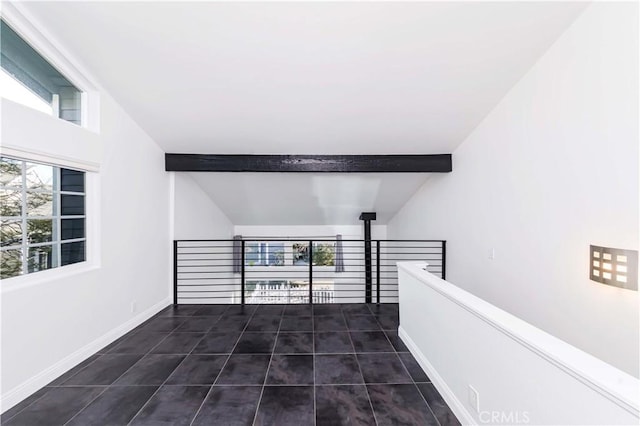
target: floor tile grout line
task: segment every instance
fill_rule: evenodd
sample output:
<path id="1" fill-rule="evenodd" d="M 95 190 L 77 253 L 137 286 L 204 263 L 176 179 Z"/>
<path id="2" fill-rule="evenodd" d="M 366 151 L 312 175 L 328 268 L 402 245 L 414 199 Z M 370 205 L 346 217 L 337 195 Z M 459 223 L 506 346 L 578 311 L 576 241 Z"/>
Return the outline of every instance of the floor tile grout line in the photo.
<path id="1" fill-rule="evenodd" d="M 105 388 L 97 395 L 93 398 L 83 407 L 74 414 L 70 419 L 66 421 L 63 425 L 67 425 L 70 422 L 82 412 L 90 405 L 109 389 L 109 387 L 105 385 Z"/>
<path id="2" fill-rule="evenodd" d="M 163 382 L 147 400 L 136 413 L 129 421 L 128 424 L 130 424 L 137 417 L 153 398 L 175 372 L 185 361 L 193 352 L 197 346 L 206 336 L 207 332 L 205 332 L 200 340 L 193 346 L 191 350 L 172 371 Z M 159 345 L 174 332 L 179 326 L 178 326 L 156 345 L 145 355 L 141 359 L 145 356 L 151 354 L 153 350 Z M 213 387 L 213 383 L 212 383 L 209 390 L 205 396 L 201 405 L 190 423 L 192 423 L 210 392 Z M 215 322 L 210 329 L 222 318 L 222 313 Z M 227 308 L 222 312 L 226 312 L 228 309 L 228 305 Z M 195 314 L 191 316 L 195 318 Z M 219 375 L 222 370 L 222 368 L 218 374 Z M 184 322 L 180 324 L 181 326 Z"/>
<path id="3" fill-rule="evenodd" d="M 174 328 L 174 329 L 167 332 L 165 331 L 155 331 L 151 330 L 150 333 L 166 333 L 166 336 L 160 340 L 157 344 L 151 347 L 147 352 L 143 353 L 141 359 L 147 355 L 151 354 L 153 350 L 165 341 L 175 330 L 179 325 Z M 129 354 L 136 355 L 141 353 L 118 353 L 110 351 L 106 354 L 120 354 L 125 355 Z M 128 370 L 121 375 L 116 379 L 116 381 L 120 379 Z M 133 335 L 138 334 L 143 331 L 142 329 Z M 122 342 L 112 349 L 115 350 Z M 145 321 L 146 322 L 150 321 L 155 318 L 155 317 Z M 130 368 L 134 367 L 132 365 Z M 134 365 L 138 363 L 136 362 Z"/>
<path id="4" fill-rule="evenodd" d="M 413 384 L 416 389 L 416 390 L 420 396 L 427 406 L 429 410 L 439 426 L 441 426 L 440 420 L 438 418 L 428 402 L 425 397 L 420 390 L 416 382 L 414 380 Z"/>
<path id="5" fill-rule="evenodd" d="M 378 421 L 372 402 L 370 395 L 368 391 L 367 385 L 364 378 L 364 374 L 362 373 L 362 369 L 356 353 L 354 355 L 359 371 L 361 375 L 363 384 L 372 413 L 374 420 L 377 426 L 379 424 Z M 353 347 L 354 351 L 356 349 L 351 336 L 351 333 L 348 333 L 350 341 Z"/>
<path id="6" fill-rule="evenodd" d="M 65 383 L 69 381 L 87 368 L 95 363 L 98 359 L 104 355 L 106 355 L 106 353 L 104 354 L 93 354 L 98 356 L 95 359 L 85 366 L 73 374 L 68 378 L 62 382 L 58 385 L 52 386 L 47 385 L 44 387 L 60 387 Z M 65 371 L 60 377 L 65 374 L 67 373 Z M 93 356 L 92 354 L 89 358 Z M 76 367 L 72 367 L 72 369 L 74 368 Z"/>
<path id="7" fill-rule="evenodd" d="M 389 337 L 386 332 L 384 334 L 390 344 L 394 348 L 396 356 L 399 360 L 405 371 L 408 375 L 414 387 L 422 399 L 423 399 L 432 415 L 436 421 L 439 426 L 441 426 L 439 419 L 435 415 L 435 414 L 422 393 L 419 389 L 416 382 L 408 368 L 405 363 L 399 355 L 397 350 L 390 341 Z M 379 322 L 377 316 L 375 320 Z M 382 329 L 382 324 L 380 324 L 380 325 Z M 399 317 L 398 320 L 399 323 Z"/>
<path id="8" fill-rule="evenodd" d="M 235 343 L 228 354 L 227 358 L 222 366 L 210 388 L 192 419 L 189 426 L 193 425 L 193 423 L 198 416 L 208 398 L 213 390 L 216 383 L 234 352 L 234 351 L 247 328 L 250 322 L 254 316 L 257 309 L 254 309 L 242 330 L 241 330 Z M 225 312 L 229 310 L 228 306 Z M 245 305 L 238 305 L 241 306 L 247 306 Z M 257 406 L 256 409 L 257 412 Z"/>
<path id="9" fill-rule="evenodd" d="M 66 422 L 65 425 L 67 424 L 76 417 L 101 395 L 106 392 L 109 387 L 115 383 L 143 359 L 150 354 L 152 350 L 163 342 L 173 332 L 171 331 L 145 354 L 144 354 L 126 370 L 121 374 L 113 381 L 108 385 L 104 385 L 105 389 L 81 409 L 75 413 L 73 417 Z M 104 355 L 140 355 L 138 354 L 131 354 L 113 353 L 109 352 L 99 356 L 98 358 L 82 369 L 75 374 L 64 382 L 62 384 L 66 383 L 82 371 L 83 371 L 91 365 L 95 363 L 98 359 Z M 144 322 L 146 322 L 159 317 L 155 316 Z M 137 332 L 133 334 L 135 335 L 141 332 L 144 327 L 143 327 Z M 78 385 L 77 387 L 82 387 L 82 385 Z M 115 349 L 118 345 L 112 349 Z M 87 386 L 92 386 L 90 385 L 84 385 Z M 145 323 L 139 324 L 141 325 Z M 151 399 L 152 395 L 149 399 Z"/>
<path id="10" fill-rule="evenodd" d="M 97 358 L 66 379 L 60 385 L 50 388 L 91 387 L 104 387 L 104 389 L 69 419 L 67 423 L 71 422 L 90 405 L 99 398 L 111 387 L 117 388 L 125 385 L 117 385 L 115 384 L 121 377 L 125 375 L 143 359 L 151 354 L 171 336 L 175 334 L 188 333 L 186 334 L 201 333 L 202 335 L 198 341 L 194 344 L 189 352 L 184 354 L 184 357 L 165 379 L 137 413 L 132 417 L 131 422 L 149 405 L 150 400 L 154 398 L 162 387 L 169 386 L 167 383 L 174 374 L 176 370 L 182 366 L 188 357 L 194 354 L 195 349 L 201 341 L 205 338 L 207 334 L 215 330 L 218 322 L 226 318 L 233 318 L 234 316 L 227 317 L 225 314 L 231 307 L 230 305 L 226 307 L 224 312 L 219 315 L 189 316 L 178 315 L 171 317 L 155 317 L 158 318 L 170 318 L 179 319 L 176 322 L 177 326 L 172 329 L 153 346 L 146 352 L 139 353 L 140 358 L 114 381 L 108 385 L 63 385 L 74 377 L 89 368 L 103 355 L 112 355 L 116 356 L 133 355 L 129 353 L 96 352 Z M 345 352 L 326 353 L 326 355 L 335 354 L 351 354 L 356 355 L 357 365 L 362 376 L 362 369 L 358 359 L 358 355 L 369 353 L 388 354 L 395 353 L 397 358 L 403 353 L 410 354 L 410 352 L 400 351 L 391 344 L 390 351 L 356 352 L 351 334 L 352 332 L 374 332 L 382 331 L 385 335 L 386 341 L 391 343 L 392 331 L 397 334 L 397 330 L 385 330 L 380 323 L 378 316 L 372 313 L 380 327 L 378 330 L 372 330 L 360 329 L 356 326 L 352 328 L 348 326 L 347 316 L 353 317 L 356 314 L 362 316 L 366 315 L 361 311 L 345 310 L 345 306 L 338 305 L 338 311 L 330 315 L 336 317 L 342 316 L 346 329 L 337 330 L 337 332 L 344 332 L 349 333 L 349 340 L 353 348 L 353 352 Z M 192 423 L 200 413 L 205 402 L 210 396 L 214 386 L 219 379 L 222 372 L 227 365 L 231 357 L 238 346 L 241 336 L 248 331 L 255 333 L 272 333 L 272 331 L 266 330 L 247 330 L 250 322 L 263 315 L 270 316 L 275 316 L 269 311 L 262 312 L 259 308 L 261 306 L 271 306 L 268 304 L 263 304 L 256 309 L 247 312 L 246 321 L 236 340 L 230 353 L 211 353 L 214 355 L 227 355 L 226 359 L 209 388 L 200 406 L 194 415 Z M 269 376 L 272 361 L 276 352 L 276 348 L 279 336 L 288 332 L 293 333 L 309 333 L 301 330 L 283 330 L 284 314 L 286 311 L 286 306 L 281 306 L 278 328 L 275 333 L 273 344 L 271 348 L 269 360 L 265 374 L 265 378 L 262 385 L 252 385 L 252 387 L 261 386 L 260 396 L 253 421 L 257 420 L 257 415 Z M 314 424 L 317 423 L 317 412 L 316 400 L 317 394 L 316 390 L 318 385 L 316 381 L 315 370 L 315 360 L 318 354 L 315 336 L 331 330 L 327 330 L 315 331 L 317 321 L 312 309 L 310 319 L 312 332 L 310 334 L 312 338 L 311 344 L 314 370 L 313 385 L 313 406 Z M 352 385 L 364 385 L 366 389 L 368 385 L 385 385 L 414 384 L 414 388 L 421 394 L 420 400 L 427 404 L 431 413 L 440 425 L 440 420 L 436 417 L 433 409 L 426 400 L 425 395 L 417 388 L 418 384 L 412 376 L 407 363 L 401 357 L 400 361 L 411 379 L 410 383 L 360 383 Z M 212 325 L 205 330 L 202 328 L 199 330 L 179 330 L 180 327 L 185 327 L 190 318 L 210 318 L 212 317 L 216 318 Z M 31 407 L 45 396 L 46 392 L 14 414 L 7 421 L 13 419 Z M 130 336 L 120 336 L 129 338 L 136 335 L 140 335 L 144 330 L 144 326 L 135 331 L 133 329 Z M 178 382 L 175 386 L 194 386 L 203 387 L 209 385 L 192 383 L 180 385 Z M 288 318 L 294 318 L 302 316 L 308 316 L 308 312 L 301 312 L 297 315 L 289 315 Z M 371 395 L 367 391 L 367 395 L 374 417 L 377 417 L 373 409 Z M 290 353 L 283 353 L 277 355 L 299 355 L 304 354 L 299 352 L 294 352 Z M 272 386 L 299 386 L 295 383 L 289 384 L 275 384 Z M 347 384 L 323 384 L 326 386 L 336 386 L 345 385 Z M 379 315 L 394 315 L 385 311 Z M 111 349 L 113 350 L 123 343 L 120 342 Z M 371 312 L 372 306 L 367 305 L 367 309 Z M 212 355 L 203 353 L 197 355 Z M 230 388 L 235 385 L 229 384 Z M 376 418 L 376 425 L 379 420 Z M 429 382 L 419 382 L 422 383 L 431 383 Z M 392 321 L 393 317 L 388 319 Z"/>
<path id="11" fill-rule="evenodd" d="M 271 351 L 270 357 L 266 372 L 265 371 L 265 376 L 256 408 L 256 411 L 254 415 L 254 419 L 252 424 L 254 425 L 256 424 L 259 410 L 262 399 L 267 382 L 269 376 L 269 372 L 271 364 L 277 343 L 279 332 L 280 326 L 282 322 L 282 317 L 284 314 L 284 309 L 283 307 L 281 318 Z"/>
<path id="12" fill-rule="evenodd" d="M 166 383 L 173 374 L 184 362 L 193 352 L 199 343 L 207 336 L 205 332 L 201 339 L 193 346 L 191 350 L 181 361 L 157 388 L 154 392 L 140 408 L 133 417 L 129 420 L 128 425 L 138 416 L 149 403 L 153 398 Z M 179 326 L 178 326 L 148 352 L 143 358 L 148 355 L 152 354 L 153 349 L 154 349 L 168 338 Z M 224 311 L 228 310 L 228 306 Z M 215 322 L 219 321 L 220 317 Z M 205 399 L 208 394 L 205 395 Z M 162 354 L 156 354 L 159 355 L 164 355 Z M 181 326 L 184 322 L 180 324 Z M 213 385 L 210 386 L 213 387 Z"/>
<path id="13" fill-rule="evenodd" d="M 23 408 L 8 418 L 0 420 L 0 423 L 6 423 L 8 422 L 23 412 L 34 404 L 39 401 L 52 389 L 62 387 L 60 386 L 44 386 L 36 391 L 34 394 L 39 391 L 46 388 L 51 388 L 46 392 L 45 392 L 40 396 L 33 401 L 28 404 Z M 68 380 L 73 377 L 78 373 L 86 368 L 86 366 L 79 371 L 70 377 Z M 94 359 L 89 365 L 96 361 Z M 84 387 L 79 385 L 73 387 Z M 91 386 L 94 387 L 102 387 L 100 386 Z M 5 413 L 10 410 L 9 408 Z"/>
<path id="14" fill-rule="evenodd" d="M 168 332 L 166 336 L 160 340 L 157 344 L 152 347 L 146 352 L 142 354 L 138 353 L 134 354 L 130 353 L 122 353 L 122 355 L 142 355 L 139 360 L 134 363 L 111 383 L 109 386 L 113 385 L 115 383 L 127 373 L 143 359 L 148 355 L 152 354 L 153 349 L 155 349 L 155 348 L 166 340 L 172 332 Z"/>
<path id="15" fill-rule="evenodd" d="M 1 413 L 0 416 L 0 423 L 5 423 L 11 420 L 15 417 L 23 412 L 44 397 L 49 391 L 47 391 L 36 399 L 28 404 L 23 408 L 14 414 L 10 417 L 6 419 L 1 419 Z M 45 387 L 39 389 L 27 398 L 31 397 L 34 394 L 40 390 L 45 388 L 49 386 L 43 386 Z M 13 407 L 5 411 L 5 413 L 12 409 Z M 21 402 L 23 401 L 20 401 L 16 406 Z"/>
<path id="16" fill-rule="evenodd" d="M 130 425 L 133 421 L 144 409 L 165 384 L 173 374 L 187 358 L 193 351 L 197 345 L 206 335 L 206 333 L 193 347 L 189 354 L 185 355 L 184 357 L 172 371 L 172 372 L 168 374 L 164 381 L 160 384 L 154 392 L 140 408 L 133 417 L 132 416 L 127 424 Z M 151 350 L 147 355 L 151 354 L 153 350 L 152 348 Z M 155 354 L 158 355 L 168 355 L 166 354 Z M 161 342 L 153 348 L 156 348 Z"/>

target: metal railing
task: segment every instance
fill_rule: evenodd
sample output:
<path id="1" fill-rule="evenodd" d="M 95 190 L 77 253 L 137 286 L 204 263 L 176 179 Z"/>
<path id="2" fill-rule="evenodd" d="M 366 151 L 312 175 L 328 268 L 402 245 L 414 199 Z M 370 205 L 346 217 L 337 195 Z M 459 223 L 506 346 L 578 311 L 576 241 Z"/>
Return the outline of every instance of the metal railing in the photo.
<path id="1" fill-rule="evenodd" d="M 428 263 L 427 270 L 444 279 L 446 267 L 446 240 L 371 240 L 371 260 L 367 262 L 364 240 L 270 238 L 264 239 L 206 240 L 174 240 L 174 304 L 223 304 L 233 303 L 246 304 L 269 303 L 295 304 L 306 303 L 398 303 L 398 280 L 396 263 L 400 261 L 418 261 Z M 367 273 L 369 264 L 372 269 Z"/>

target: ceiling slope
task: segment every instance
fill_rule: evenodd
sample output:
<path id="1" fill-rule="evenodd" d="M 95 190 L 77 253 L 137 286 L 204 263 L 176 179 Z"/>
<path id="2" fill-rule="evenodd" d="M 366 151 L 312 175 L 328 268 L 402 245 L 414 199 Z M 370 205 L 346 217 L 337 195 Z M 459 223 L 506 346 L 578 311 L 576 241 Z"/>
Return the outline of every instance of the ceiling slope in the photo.
<path id="1" fill-rule="evenodd" d="M 444 154 L 453 152 L 512 87 L 586 7 L 587 3 L 565 2 L 80 2 L 20 2 L 20 9 L 42 27 L 97 79 L 132 117 L 166 152 L 204 154 Z M 378 224 L 386 223 L 425 181 L 429 175 L 411 174 L 287 175 L 196 173 L 190 174 L 236 225 L 354 224 L 360 211 L 378 211 Z"/>

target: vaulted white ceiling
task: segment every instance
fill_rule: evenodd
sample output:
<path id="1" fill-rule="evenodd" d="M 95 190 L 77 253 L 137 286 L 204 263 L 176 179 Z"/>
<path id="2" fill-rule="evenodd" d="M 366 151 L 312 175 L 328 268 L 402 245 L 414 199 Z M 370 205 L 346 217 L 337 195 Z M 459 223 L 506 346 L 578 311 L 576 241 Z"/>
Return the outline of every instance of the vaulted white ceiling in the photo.
<path id="1" fill-rule="evenodd" d="M 357 154 L 451 153 L 584 9 L 585 3 L 565 2 L 333 2 L 243 3 L 237 2 L 23 2 L 23 9 L 79 60 L 166 152 L 201 153 Z M 198 181 L 235 223 L 256 222 L 260 211 L 250 217 L 218 190 L 221 175 L 198 175 Z M 261 175 L 224 178 L 226 191 L 250 199 L 247 189 L 261 184 Z M 404 199 L 386 203 L 379 193 L 380 209 L 389 210 L 391 216 L 412 194 L 399 190 Z M 370 191 L 370 179 L 360 176 L 343 177 L 347 189 L 361 184 L 364 192 Z M 314 184 L 325 180 L 313 176 L 293 180 L 302 185 L 290 191 L 313 191 Z M 380 187 L 403 186 L 402 178 L 378 176 Z M 338 207 L 354 209 L 354 222 L 364 206 L 350 198 Z M 414 188 L 427 177 L 405 176 L 407 187 Z M 279 188 L 263 188 L 264 200 L 274 199 Z M 280 212 L 293 212 L 294 203 L 283 199 Z"/>

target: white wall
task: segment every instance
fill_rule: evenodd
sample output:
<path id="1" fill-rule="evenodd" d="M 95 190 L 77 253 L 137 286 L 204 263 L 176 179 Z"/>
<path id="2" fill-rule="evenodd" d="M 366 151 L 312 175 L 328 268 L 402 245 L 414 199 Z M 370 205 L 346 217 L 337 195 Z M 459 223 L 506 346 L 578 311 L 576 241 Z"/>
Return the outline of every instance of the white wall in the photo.
<path id="1" fill-rule="evenodd" d="M 233 237 L 233 225 L 229 219 L 202 189 L 199 185 L 189 174 L 172 172 L 174 182 L 174 238 L 178 240 L 183 239 L 229 239 Z"/>
<path id="2" fill-rule="evenodd" d="M 389 238 L 440 238 L 448 240 L 448 281 L 635 376 L 639 375 L 639 293 L 595 283 L 588 278 L 589 244 L 638 250 L 638 11 L 635 3 L 596 3 L 589 7 L 453 154 L 453 173 L 431 178 L 388 224 Z M 495 247 L 495 259 L 489 260 L 489 251 Z"/>
<path id="3" fill-rule="evenodd" d="M 399 335 L 431 379 L 434 385 L 463 424 L 602 425 L 639 424 L 640 384 L 639 380 L 509 314 L 457 287 L 422 270 L 422 265 L 413 263 L 401 263 L 399 267 L 400 281 L 400 320 Z M 469 397 L 470 385 L 477 393 L 476 404 Z"/>
<path id="4" fill-rule="evenodd" d="M 4 280 L 1 289 L 2 323 L 2 411 L 7 409 L 133 327 L 170 302 L 171 272 L 169 222 L 169 174 L 164 171 L 164 153 L 107 94 L 102 92 L 100 106 L 101 130 L 99 134 L 2 99 L 2 150 L 22 151 L 24 157 L 59 156 L 74 164 L 99 165 L 99 173 L 87 173 L 87 209 L 89 262 Z"/>
<path id="5" fill-rule="evenodd" d="M 233 249 L 232 243 L 228 242 L 207 243 L 182 241 L 178 243 L 178 253 L 179 265 L 189 264 L 188 274 L 183 274 L 178 267 L 178 303 L 233 303 L 239 295 L 239 275 L 233 273 L 229 258 Z M 173 213 L 172 220 L 173 227 L 172 232 L 174 240 L 229 239 L 233 237 L 233 225 L 226 215 L 202 189 L 190 174 L 172 172 L 171 177 Z M 190 280 L 185 284 L 198 284 L 199 293 L 193 293 L 194 288 L 181 286 L 183 276 Z M 194 272 L 202 273 L 194 276 Z"/>

